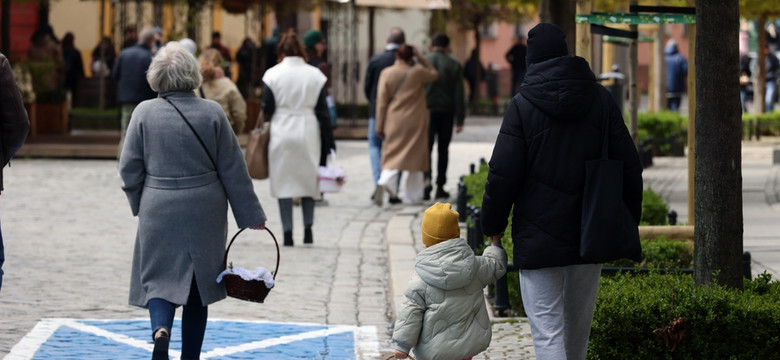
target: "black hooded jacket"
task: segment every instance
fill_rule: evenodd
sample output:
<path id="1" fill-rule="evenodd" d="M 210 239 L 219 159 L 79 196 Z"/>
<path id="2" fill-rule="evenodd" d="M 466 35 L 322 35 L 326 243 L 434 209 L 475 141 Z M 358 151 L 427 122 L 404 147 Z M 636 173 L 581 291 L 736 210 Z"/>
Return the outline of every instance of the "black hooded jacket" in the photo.
<path id="1" fill-rule="evenodd" d="M 636 148 L 623 121 L 622 115 L 606 89 L 597 82 L 587 62 L 578 56 L 562 56 L 530 65 L 519 93 L 509 104 L 489 163 L 490 168 L 482 206 L 482 225 L 484 234 L 490 236 L 503 232 L 513 206 L 512 236 L 514 244 L 514 264 L 523 269 L 536 269 L 586 263 L 579 255 L 581 208 L 586 161 L 600 158 L 602 127 L 608 123 L 609 143 L 609 159 L 623 160 L 624 182 L 623 187 L 624 201 L 638 223 L 641 212 L 642 188 L 642 169 Z"/>

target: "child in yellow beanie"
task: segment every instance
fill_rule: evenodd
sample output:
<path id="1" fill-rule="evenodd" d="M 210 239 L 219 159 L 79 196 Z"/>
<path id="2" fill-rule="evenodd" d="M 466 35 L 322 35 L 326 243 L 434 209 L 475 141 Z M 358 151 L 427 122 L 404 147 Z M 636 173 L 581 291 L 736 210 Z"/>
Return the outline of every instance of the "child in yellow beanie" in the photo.
<path id="1" fill-rule="evenodd" d="M 446 360 L 469 359 L 487 348 L 492 336 L 491 327 L 483 295 L 483 288 L 506 273 L 506 253 L 498 246 L 490 246 L 485 249 L 482 256 L 475 256 L 465 239 L 461 238 L 457 212 L 452 210 L 450 204 L 437 202 L 426 210 L 422 222 L 422 240 L 426 248 L 417 255 L 415 261 L 415 272 L 405 292 L 405 297 L 399 311 L 392 338 L 396 345 L 395 358 L 405 359 L 413 348 L 417 360 Z M 501 240 L 496 238 L 494 245 Z"/>

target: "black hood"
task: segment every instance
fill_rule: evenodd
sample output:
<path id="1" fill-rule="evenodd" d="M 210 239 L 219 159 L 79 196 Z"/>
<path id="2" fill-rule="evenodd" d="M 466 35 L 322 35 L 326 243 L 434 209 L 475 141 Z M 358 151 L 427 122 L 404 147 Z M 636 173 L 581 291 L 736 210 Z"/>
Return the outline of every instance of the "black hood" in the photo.
<path id="1" fill-rule="evenodd" d="M 582 118 L 590 110 L 597 92 L 598 85 L 588 63 L 583 58 L 574 56 L 562 56 L 534 64 L 530 64 L 520 89 L 520 94 L 534 106 L 552 118 L 563 120 L 576 120 Z"/>

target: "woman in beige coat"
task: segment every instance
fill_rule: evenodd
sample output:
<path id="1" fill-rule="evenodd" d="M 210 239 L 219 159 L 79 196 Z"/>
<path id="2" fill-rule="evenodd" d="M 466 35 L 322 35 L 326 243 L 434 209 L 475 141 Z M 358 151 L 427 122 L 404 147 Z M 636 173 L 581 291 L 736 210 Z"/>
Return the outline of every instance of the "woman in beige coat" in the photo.
<path id="1" fill-rule="evenodd" d="M 439 74 L 424 57 L 420 56 L 414 47 L 402 45 L 397 52 L 395 64 L 383 70 L 380 75 L 377 93 L 376 128 L 377 136 L 384 139 L 382 158 L 382 169 L 378 185 L 389 193 L 392 203 L 398 203 L 397 196 L 399 188 L 398 181 L 401 171 L 408 171 L 405 198 L 412 203 L 418 203 L 422 200 L 424 186 L 423 173 L 429 169 L 428 144 L 429 112 L 426 105 L 425 85 L 436 80 Z M 375 198 L 381 198 L 381 194 L 376 194 Z M 417 64 L 412 63 L 415 59 Z"/>
<path id="2" fill-rule="evenodd" d="M 203 77 L 203 83 L 197 94 L 203 98 L 213 100 L 220 104 L 224 111 L 236 136 L 242 132 L 247 118 L 246 111 L 246 103 L 236 85 L 229 78 L 225 77 L 222 67 L 223 59 L 218 50 L 214 49 L 207 49 L 200 55 L 199 60 L 201 68 L 201 73 Z"/>

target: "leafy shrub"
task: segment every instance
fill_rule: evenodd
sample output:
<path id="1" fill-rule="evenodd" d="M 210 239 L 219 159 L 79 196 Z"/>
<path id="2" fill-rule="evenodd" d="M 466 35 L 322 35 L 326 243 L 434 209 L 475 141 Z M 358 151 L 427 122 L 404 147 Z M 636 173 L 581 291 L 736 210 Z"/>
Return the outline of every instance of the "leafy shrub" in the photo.
<path id="1" fill-rule="evenodd" d="M 752 281 L 745 280 L 744 290 L 728 289 L 719 285 L 695 286 L 692 276 L 679 274 L 667 275 L 651 274 L 643 276 L 633 276 L 625 273 L 612 277 L 602 277 L 600 285 L 590 338 L 588 359 L 775 359 L 780 352 L 780 338 L 776 330 L 780 325 L 780 283 L 771 281 L 770 275 L 765 274 Z M 664 335 L 672 341 L 667 345 L 663 339 Z M 673 346 L 678 335 L 682 339 Z"/>
<path id="2" fill-rule="evenodd" d="M 758 134 L 766 136 L 776 136 L 780 135 L 780 111 L 772 111 L 774 112 L 759 114 L 742 114 L 743 130 L 743 136 L 747 137 L 752 134 L 757 133 L 755 127 L 758 122 L 759 126 Z"/>
<path id="3" fill-rule="evenodd" d="M 669 208 L 662 198 L 650 188 L 643 191 L 642 210 L 640 221 L 640 225 L 667 225 L 667 216 L 669 212 Z"/>
<path id="4" fill-rule="evenodd" d="M 639 267 L 670 269 L 693 268 L 693 242 L 673 239 L 667 239 L 661 235 L 653 239 L 641 239 L 643 260 L 640 264 L 627 259 L 623 259 L 604 265 L 612 267 Z"/>
<path id="5" fill-rule="evenodd" d="M 655 155 L 661 156 L 670 154 L 671 147 L 670 143 L 663 141 L 674 136 L 681 137 L 677 141 L 687 142 L 687 136 L 682 136 L 687 133 L 687 117 L 675 112 L 664 111 L 655 113 L 639 113 L 637 116 L 637 138 L 640 143 L 649 138 L 654 139 L 653 147 Z"/>

